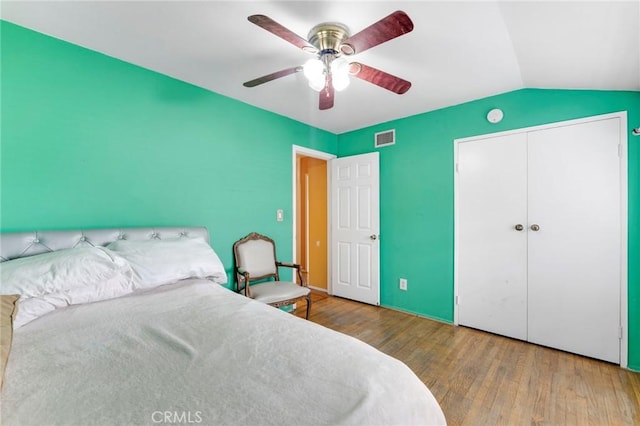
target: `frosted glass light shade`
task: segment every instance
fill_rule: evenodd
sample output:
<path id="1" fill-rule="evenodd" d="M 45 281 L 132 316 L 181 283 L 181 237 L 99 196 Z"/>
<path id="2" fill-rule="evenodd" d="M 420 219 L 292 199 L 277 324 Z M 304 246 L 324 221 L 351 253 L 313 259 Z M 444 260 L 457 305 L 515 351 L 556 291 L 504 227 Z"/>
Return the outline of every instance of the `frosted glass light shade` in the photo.
<path id="1" fill-rule="evenodd" d="M 305 76 L 309 82 L 309 86 L 314 90 L 319 91 L 323 89 L 325 84 L 325 67 L 323 63 L 320 59 L 314 58 L 316 59 L 310 59 L 304 64 L 303 68 L 303 72 Z"/>
<path id="2" fill-rule="evenodd" d="M 321 79 L 313 80 L 309 80 L 309 87 L 310 87 L 314 90 L 320 92 L 325 86 L 325 79 L 324 75 Z"/>
<path id="3" fill-rule="evenodd" d="M 350 83 L 349 74 L 349 65 L 348 61 L 344 58 L 339 58 L 334 60 L 331 64 L 332 83 L 335 90 L 338 91 L 344 90 Z"/>

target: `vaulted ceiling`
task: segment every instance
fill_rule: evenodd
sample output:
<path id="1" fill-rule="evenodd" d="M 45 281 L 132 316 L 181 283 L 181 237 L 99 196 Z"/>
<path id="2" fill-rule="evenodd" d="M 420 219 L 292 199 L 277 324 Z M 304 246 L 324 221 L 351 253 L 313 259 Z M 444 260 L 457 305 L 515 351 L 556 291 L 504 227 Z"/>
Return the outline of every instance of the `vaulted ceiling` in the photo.
<path id="1" fill-rule="evenodd" d="M 640 0 L 595 2 L 591 1 L 479 1 L 460 2 L 456 1 L 251 1 L 71 1 L 3 1 L 0 16 L 5 20 L 205 88 L 212 91 L 335 133 L 340 133 L 371 125 L 521 88 L 560 88 L 567 89 L 640 90 Z M 341 22 L 355 33 L 396 10 L 404 10 L 414 22 L 414 31 L 351 57 L 357 61 L 409 80 L 413 85 L 407 93 L 398 95 L 353 77 L 349 87 L 335 96 L 335 107 L 325 111 L 318 110 L 318 93 L 309 88 L 301 72 L 252 88 L 244 87 L 241 83 L 269 73 L 303 64 L 310 55 L 248 21 L 247 16 L 255 14 L 266 15 L 304 38 L 314 25 L 328 21 Z"/>

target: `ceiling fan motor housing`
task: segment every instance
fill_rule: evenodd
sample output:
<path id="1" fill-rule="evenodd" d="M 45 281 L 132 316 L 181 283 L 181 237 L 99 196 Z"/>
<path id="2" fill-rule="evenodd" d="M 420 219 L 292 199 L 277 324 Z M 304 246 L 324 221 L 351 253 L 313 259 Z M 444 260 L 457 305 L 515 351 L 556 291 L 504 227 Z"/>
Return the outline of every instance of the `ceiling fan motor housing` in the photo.
<path id="1" fill-rule="evenodd" d="M 335 22 L 329 22 L 317 25 L 311 29 L 308 35 L 308 41 L 317 48 L 321 56 L 325 54 L 339 55 L 344 41 L 350 37 L 349 29 L 343 24 Z"/>

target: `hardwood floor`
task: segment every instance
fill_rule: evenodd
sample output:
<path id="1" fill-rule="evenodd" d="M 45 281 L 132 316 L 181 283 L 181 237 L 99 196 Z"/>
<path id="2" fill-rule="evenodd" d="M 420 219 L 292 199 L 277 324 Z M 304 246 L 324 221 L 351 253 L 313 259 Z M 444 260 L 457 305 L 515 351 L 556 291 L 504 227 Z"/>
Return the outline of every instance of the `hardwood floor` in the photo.
<path id="1" fill-rule="evenodd" d="M 313 292 L 310 320 L 359 339 L 406 363 L 429 388 L 441 405 L 449 425 L 535 425 L 640 425 L 640 374 L 625 370 L 615 365 L 463 327 L 458 327 L 404 313 Z M 305 306 L 296 313 L 303 317 Z"/>

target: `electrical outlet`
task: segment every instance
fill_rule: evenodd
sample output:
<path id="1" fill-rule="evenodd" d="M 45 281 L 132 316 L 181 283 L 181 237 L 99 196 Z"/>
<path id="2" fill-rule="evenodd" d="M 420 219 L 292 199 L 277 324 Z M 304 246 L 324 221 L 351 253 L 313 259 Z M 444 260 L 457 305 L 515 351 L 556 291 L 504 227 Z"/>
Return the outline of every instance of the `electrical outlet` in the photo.
<path id="1" fill-rule="evenodd" d="M 400 290 L 408 291 L 407 290 L 407 279 L 401 278 L 399 280 L 399 286 Z"/>

